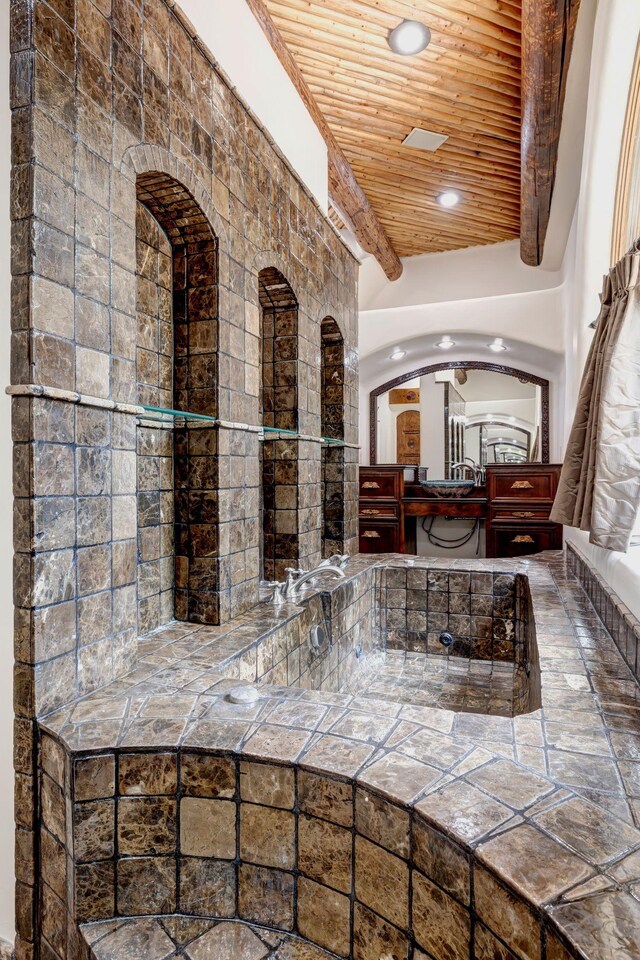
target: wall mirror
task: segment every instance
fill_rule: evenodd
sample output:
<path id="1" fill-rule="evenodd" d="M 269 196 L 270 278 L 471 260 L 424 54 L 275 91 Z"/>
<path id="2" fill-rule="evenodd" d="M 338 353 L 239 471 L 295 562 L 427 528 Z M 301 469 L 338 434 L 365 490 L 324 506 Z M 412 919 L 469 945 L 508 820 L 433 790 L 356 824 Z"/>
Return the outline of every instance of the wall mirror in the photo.
<path id="1" fill-rule="evenodd" d="M 549 462 L 549 385 L 547 380 L 507 366 L 476 361 L 432 364 L 381 385 L 370 393 L 371 464 L 403 464 L 422 468 L 424 479 L 461 479 L 474 473 L 478 481 L 487 465 L 498 463 Z"/>

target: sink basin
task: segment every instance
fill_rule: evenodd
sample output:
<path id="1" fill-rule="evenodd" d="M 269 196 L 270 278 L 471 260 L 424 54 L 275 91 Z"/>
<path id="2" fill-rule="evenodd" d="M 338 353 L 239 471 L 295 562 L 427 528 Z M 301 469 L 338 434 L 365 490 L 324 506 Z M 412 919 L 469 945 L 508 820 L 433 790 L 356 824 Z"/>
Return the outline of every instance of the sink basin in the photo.
<path id="1" fill-rule="evenodd" d="M 473 480 L 443 480 L 437 481 L 424 481 L 420 484 L 428 495 L 444 499 L 458 499 L 470 495 L 475 488 L 475 484 Z"/>

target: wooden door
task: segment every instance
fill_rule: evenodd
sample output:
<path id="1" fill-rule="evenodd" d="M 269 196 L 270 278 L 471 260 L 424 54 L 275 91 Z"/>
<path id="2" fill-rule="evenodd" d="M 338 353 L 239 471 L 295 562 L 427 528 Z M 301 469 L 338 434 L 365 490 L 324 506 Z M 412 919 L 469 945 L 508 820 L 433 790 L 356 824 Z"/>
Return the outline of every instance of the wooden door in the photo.
<path id="1" fill-rule="evenodd" d="M 397 444 L 397 464 L 419 465 L 420 461 L 420 412 L 411 410 L 401 413 L 397 418 L 396 422 Z"/>

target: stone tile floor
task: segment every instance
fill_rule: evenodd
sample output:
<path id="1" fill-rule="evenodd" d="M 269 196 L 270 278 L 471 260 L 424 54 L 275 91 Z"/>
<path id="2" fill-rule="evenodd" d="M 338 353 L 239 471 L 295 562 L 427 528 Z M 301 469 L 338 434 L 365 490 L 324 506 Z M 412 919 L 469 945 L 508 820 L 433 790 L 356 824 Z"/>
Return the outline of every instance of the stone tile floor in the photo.
<path id="1" fill-rule="evenodd" d="M 495 661 L 471 660 L 462 657 L 431 655 L 390 650 L 383 654 L 371 655 L 366 675 L 356 680 L 350 690 L 361 697 L 393 701 L 456 711 L 509 717 L 513 715 L 514 703 L 515 664 Z"/>
<path id="2" fill-rule="evenodd" d="M 542 681 L 542 709 L 515 718 L 475 715 L 377 698 L 264 686 L 262 700 L 249 706 L 230 705 L 224 696 L 233 680 L 224 680 L 196 658 L 141 661 L 126 678 L 40 721 L 43 728 L 61 740 L 70 751 L 194 746 L 234 752 L 243 758 L 271 759 L 342 776 L 416 810 L 466 847 L 535 906 L 551 914 L 564 932 L 589 960 L 637 960 L 640 955 L 640 689 L 577 581 L 568 572 L 561 554 L 549 554 L 508 565 L 529 575 L 535 615 Z M 466 569 L 502 568 L 500 561 L 463 562 Z"/>
<path id="3" fill-rule="evenodd" d="M 329 960 L 330 954 L 289 934 L 279 933 L 266 928 L 238 921 L 210 921 L 177 915 L 156 918 L 147 917 L 129 920 L 108 921 L 83 925 L 82 931 L 86 941 L 90 944 L 94 960 L 171 960 L 181 958 L 188 960 Z"/>

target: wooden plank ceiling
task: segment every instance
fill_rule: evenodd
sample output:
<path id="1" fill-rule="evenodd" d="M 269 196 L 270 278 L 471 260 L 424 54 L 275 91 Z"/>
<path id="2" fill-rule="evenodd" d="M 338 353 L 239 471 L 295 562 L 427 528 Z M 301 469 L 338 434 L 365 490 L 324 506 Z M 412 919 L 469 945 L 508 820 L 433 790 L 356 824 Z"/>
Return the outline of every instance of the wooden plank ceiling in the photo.
<path id="1" fill-rule="evenodd" d="M 508 240 L 520 235 L 521 37 L 521 0 L 264 0 L 269 11 L 399 256 L 441 251 Z M 432 31 L 432 41 L 423 54 L 404 58 L 392 52 L 387 43 L 388 32 L 404 18 L 425 22 Z M 449 139 L 434 154 L 401 145 L 414 126 L 447 135 Z M 444 210 L 435 198 L 444 190 L 457 190 L 462 197 L 459 206 Z"/>

